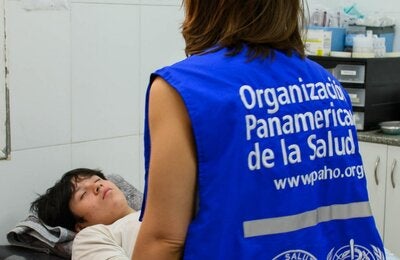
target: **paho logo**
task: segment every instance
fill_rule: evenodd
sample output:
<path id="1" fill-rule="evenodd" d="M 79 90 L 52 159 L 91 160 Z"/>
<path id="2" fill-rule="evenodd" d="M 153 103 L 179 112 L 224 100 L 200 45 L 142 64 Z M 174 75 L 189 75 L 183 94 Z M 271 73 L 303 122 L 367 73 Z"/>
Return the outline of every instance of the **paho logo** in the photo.
<path id="1" fill-rule="evenodd" d="M 310 253 L 303 250 L 290 250 L 285 252 L 284 252 L 273 258 L 273 260 L 317 260 L 317 258 L 315 257 Z"/>
<path id="2" fill-rule="evenodd" d="M 327 260 L 385 260 L 385 258 L 384 254 L 379 248 L 372 245 L 371 246 L 372 250 L 373 248 L 373 252 L 372 252 L 367 248 L 363 246 L 355 244 L 354 240 L 352 238 L 349 243 L 349 245 L 344 246 L 335 251 L 335 247 L 329 253 L 327 257 Z"/>

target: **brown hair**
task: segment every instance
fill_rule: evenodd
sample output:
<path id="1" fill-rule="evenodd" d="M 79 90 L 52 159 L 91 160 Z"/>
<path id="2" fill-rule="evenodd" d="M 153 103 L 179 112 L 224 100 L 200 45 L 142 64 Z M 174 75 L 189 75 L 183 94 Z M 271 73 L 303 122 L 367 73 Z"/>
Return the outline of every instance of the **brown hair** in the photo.
<path id="1" fill-rule="evenodd" d="M 104 175 L 101 171 L 84 168 L 78 168 L 73 170 L 66 172 L 59 181 L 56 182 L 54 186 L 50 187 L 45 193 L 41 195 L 34 201 L 31 204 L 30 210 L 36 214 L 46 225 L 53 227 L 59 226 L 75 231 L 75 224 L 83 220 L 79 216 L 75 216 L 71 211 L 69 206 L 69 202 L 75 190 L 75 186 L 74 182 L 78 182 L 83 179 L 89 178 L 94 175 L 98 176 L 102 179 L 106 179 Z"/>
<path id="2" fill-rule="evenodd" d="M 248 45 L 248 57 L 253 58 L 260 56 L 265 58 L 271 53 L 271 49 L 276 49 L 285 52 L 288 56 L 294 51 L 304 57 L 304 46 L 301 35 L 301 32 L 305 21 L 303 7 L 303 0 L 184 0 L 185 10 L 185 19 L 182 26 L 182 33 L 186 43 L 185 51 L 187 55 L 200 54 L 209 51 L 214 51 L 226 48 L 229 50 L 228 55 L 234 55 L 239 53 L 243 49 L 244 45 Z"/>

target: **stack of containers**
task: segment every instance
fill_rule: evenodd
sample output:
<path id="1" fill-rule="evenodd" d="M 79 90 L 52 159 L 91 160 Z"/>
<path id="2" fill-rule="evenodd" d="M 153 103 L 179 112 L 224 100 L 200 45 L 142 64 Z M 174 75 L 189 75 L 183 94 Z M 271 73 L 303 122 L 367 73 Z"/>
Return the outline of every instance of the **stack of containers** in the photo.
<path id="1" fill-rule="evenodd" d="M 375 57 L 383 57 L 392 56 L 393 52 L 394 31 L 394 25 L 385 26 L 392 23 L 390 17 L 384 17 L 370 16 L 366 18 L 359 12 L 354 4 L 351 6 L 335 13 L 331 13 L 321 8 L 315 10 L 312 15 L 310 20 L 310 24 L 307 31 L 307 36 L 305 40 L 307 55 L 325 56 L 354 57 L 366 58 Z M 364 22 L 371 25 L 377 23 L 383 26 L 375 26 L 355 25 Z"/>

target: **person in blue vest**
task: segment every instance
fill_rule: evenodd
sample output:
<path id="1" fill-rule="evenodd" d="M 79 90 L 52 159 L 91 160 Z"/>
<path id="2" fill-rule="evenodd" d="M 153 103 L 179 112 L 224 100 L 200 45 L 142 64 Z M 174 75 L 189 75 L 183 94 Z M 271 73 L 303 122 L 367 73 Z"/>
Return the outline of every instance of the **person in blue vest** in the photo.
<path id="1" fill-rule="evenodd" d="M 299 0 L 183 0 L 185 15 L 182 27 L 183 36 L 186 42 L 186 59 L 152 73 L 146 98 L 145 133 L 145 197 L 142 209 L 142 223 L 132 259 L 197 259 L 201 260 L 266 259 L 385 259 L 384 247 L 371 212 L 366 185 L 366 178 L 359 150 L 356 130 L 349 96 L 336 79 L 322 67 L 306 57 L 302 36 L 304 20 L 304 2 Z"/>

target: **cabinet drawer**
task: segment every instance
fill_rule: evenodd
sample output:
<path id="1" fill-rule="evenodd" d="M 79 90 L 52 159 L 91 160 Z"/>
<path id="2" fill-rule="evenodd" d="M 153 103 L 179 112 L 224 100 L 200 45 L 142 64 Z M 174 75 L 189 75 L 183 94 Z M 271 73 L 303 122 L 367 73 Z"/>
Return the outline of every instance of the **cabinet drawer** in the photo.
<path id="1" fill-rule="evenodd" d="M 357 65 L 343 64 L 339 64 L 334 68 L 333 69 L 333 74 L 340 82 L 345 83 L 364 83 L 365 81 L 365 65 Z"/>
<path id="2" fill-rule="evenodd" d="M 361 107 L 365 106 L 365 89 L 346 88 L 345 88 L 348 93 L 349 94 L 352 105 L 356 107 Z"/>

